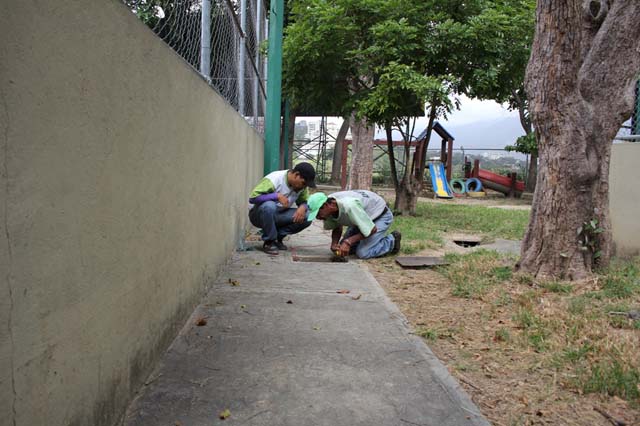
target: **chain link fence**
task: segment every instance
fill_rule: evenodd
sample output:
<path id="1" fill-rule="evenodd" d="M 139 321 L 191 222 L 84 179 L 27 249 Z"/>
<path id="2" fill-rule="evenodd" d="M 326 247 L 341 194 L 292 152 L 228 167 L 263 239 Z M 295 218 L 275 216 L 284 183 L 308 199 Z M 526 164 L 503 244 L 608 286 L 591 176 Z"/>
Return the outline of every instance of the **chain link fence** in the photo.
<path id="1" fill-rule="evenodd" d="M 640 142 L 640 80 L 636 85 L 636 92 L 634 108 L 631 118 L 624 123 L 615 138 L 616 141 L 633 142 Z"/>
<path id="2" fill-rule="evenodd" d="M 212 87 L 225 99 L 260 133 L 264 133 L 264 123 L 266 92 L 266 58 L 263 48 L 263 43 L 267 37 L 267 14 L 265 0 L 122 0 L 127 7 L 206 79 Z"/>
<path id="3" fill-rule="evenodd" d="M 631 133 L 634 135 L 640 136 L 640 80 L 636 85 L 636 102 L 633 114 L 631 120 Z"/>

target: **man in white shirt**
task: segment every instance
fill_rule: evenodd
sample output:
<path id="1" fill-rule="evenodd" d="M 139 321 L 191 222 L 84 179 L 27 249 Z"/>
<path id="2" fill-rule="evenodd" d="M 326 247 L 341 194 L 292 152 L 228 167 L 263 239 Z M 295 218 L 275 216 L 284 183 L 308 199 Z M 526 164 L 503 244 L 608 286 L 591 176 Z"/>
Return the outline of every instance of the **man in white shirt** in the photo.
<path id="1" fill-rule="evenodd" d="M 311 222 L 306 219 L 307 213 L 307 200 L 309 196 L 308 187 L 315 188 L 315 170 L 311 164 L 303 162 L 296 165 L 293 169 L 276 171 L 269 174 L 260 181 L 251 193 L 249 201 L 251 205 L 249 213 L 249 219 L 254 226 L 262 229 L 263 251 L 268 254 L 274 255 L 278 254 L 278 250 L 287 250 L 287 246 L 283 244 L 283 238 L 287 235 L 298 233 L 309 226 Z"/>

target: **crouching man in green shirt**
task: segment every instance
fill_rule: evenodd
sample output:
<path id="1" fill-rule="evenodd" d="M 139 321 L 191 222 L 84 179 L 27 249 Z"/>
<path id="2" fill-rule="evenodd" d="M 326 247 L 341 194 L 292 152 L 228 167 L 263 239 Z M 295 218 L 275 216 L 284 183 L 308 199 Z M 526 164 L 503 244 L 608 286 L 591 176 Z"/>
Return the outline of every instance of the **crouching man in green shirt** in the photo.
<path id="1" fill-rule="evenodd" d="M 296 165 L 293 169 L 276 171 L 265 176 L 252 191 L 249 201 L 251 205 L 249 216 L 250 222 L 255 226 L 262 229 L 263 251 L 272 255 L 278 254 L 278 250 L 288 250 L 282 241 L 285 236 L 297 233 L 308 227 L 312 223 L 307 218 L 307 200 L 309 196 L 308 187 L 315 188 L 315 170 L 311 164 L 303 162 Z"/>
<path id="2" fill-rule="evenodd" d="M 324 229 L 333 230 L 332 234 L 331 251 L 345 257 L 353 252 L 361 259 L 380 257 L 389 254 L 397 254 L 400 248 L 401 234 L 397 231 L 385 235 L 393 220 L 393 215 L 383 199 L 375 193 L 367 190 L 353 190 L 333 193 L 328 196 L 322 193 L 317 193 L 310 196 L 307 202 L 309 210 L 308 220 L 312 220 L 316 217 L 324 222 Z M 343 234 L 343 226 L 348 226 L 347 231 Z"/>

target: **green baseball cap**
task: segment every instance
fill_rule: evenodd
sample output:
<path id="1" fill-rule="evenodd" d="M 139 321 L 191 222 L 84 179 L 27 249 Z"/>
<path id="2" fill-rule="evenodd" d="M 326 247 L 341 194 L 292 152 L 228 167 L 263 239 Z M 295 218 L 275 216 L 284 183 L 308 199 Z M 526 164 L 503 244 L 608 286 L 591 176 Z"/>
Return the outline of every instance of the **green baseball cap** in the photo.
<path id="1" fill-rule="evenodd" d="M 313 221 L 316 217 L 320 208 L 324 205 L 328 198 L 323 192 L 318 192 L 311 195 L 307 201 L 308 211 L 307 221 Z"/>

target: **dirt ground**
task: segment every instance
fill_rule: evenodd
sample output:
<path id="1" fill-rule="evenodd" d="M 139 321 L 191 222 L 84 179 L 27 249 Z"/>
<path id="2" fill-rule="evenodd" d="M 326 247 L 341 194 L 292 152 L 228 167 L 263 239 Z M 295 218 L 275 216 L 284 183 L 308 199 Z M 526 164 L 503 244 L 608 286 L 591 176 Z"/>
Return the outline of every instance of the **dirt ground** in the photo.
<path id="1" fill-rule="evenodd" d="M 469 394 L 485 416 L 495 425 L 574 425 L 587 426 L 616 424 L 606 418 L 597 409 L 628 425 L 640 425 L 640 411 L 631 409 L 628 403 L 616 397 L 611 398 L 593 394 L 585 396 L 564 388 L 563 380 L 550 368 L 546 367 L 542 356 L 532 350 L 524 350 L 514 345 L 495 341 L 495 331 L 499 328 L 514 328 L 511 309 L 488 304 L 485 300 L 465 299 L 451 296 L 450 284 L 446 278 L 432 270 L 401 270 L 391 258 L 368 264 L 376 278 L 418 332 L 423 329 L 433 330 L 427 338 L 427 343 L 439 359 L 443 361 Z M 513 295 L 524 291 L 515 284 L 507 284 L 509 288 L 500 290 Z M 486 300 L 490 300 L 493 295 L 487 295 Z"/>
<path id="2" fill-rule="evenodd" d="M 503 306 L 495 302 L 506 296 L 512 300 L 528 290 L 520 284 L 510 282 L 495 288 L 480 298 L 467 299 L 452 296 L 452 282 L 434 269 L 401 269 L 392 258 L 383 258 L 368 263 L 370 270 L 410 322 L 416 333 L 423 336 L 432 350 L 458 380 L 492 424 L 501 426 L 530 425 L 572 425 L 581 426 L 640 425 L 640 412 L 622 399 L 594 394 L 582 395 L 566 386 L 566 375 L 560 375 L 548 364 L 548 357 L 531 349 L 525 349 L 515 343 L 496 340 L 496 329 L 515 330 L 513 306 Z M 528 203 L 509 200 L 467 200 L 461 202 L 504 208 L 529 208 Z M 422 252 L 418 255 L 442 255 L 446 247 L 442 250 Z"/>

